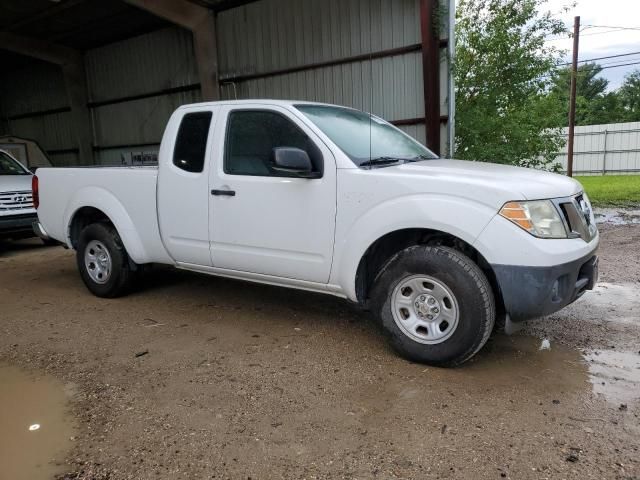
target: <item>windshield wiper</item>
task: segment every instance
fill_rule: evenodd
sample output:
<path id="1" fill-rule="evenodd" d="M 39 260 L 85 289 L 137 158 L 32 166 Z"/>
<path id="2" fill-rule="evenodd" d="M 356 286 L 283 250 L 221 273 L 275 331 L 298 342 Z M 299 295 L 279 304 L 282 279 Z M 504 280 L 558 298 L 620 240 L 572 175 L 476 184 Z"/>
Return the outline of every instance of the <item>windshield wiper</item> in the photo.
<path id="1" fill-rule="evenodd" d="M 402 162 L 415 161 L 411 159 L 396 157 L 382 156 L 380 157 L 374 158 L 365 161 L 359 164 L 360 167 L 382 166 L 386 165 L 390 165 Z"/>

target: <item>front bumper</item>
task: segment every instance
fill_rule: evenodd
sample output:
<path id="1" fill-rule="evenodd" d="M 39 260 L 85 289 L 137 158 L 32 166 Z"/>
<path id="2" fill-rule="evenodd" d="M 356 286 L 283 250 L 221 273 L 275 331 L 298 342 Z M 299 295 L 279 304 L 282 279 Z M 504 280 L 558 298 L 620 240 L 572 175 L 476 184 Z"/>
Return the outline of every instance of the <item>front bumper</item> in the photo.
<path id="1" fill-rule="evenodd" d="M 571 262 L 559 265 L 547 267 L 516 266 L 506 265 L 492 265 L 504 304 L 506 312 L 513 322 L 520 322 L 527 319 L 548 315 L 557 311 L 576 300 L 588 290 L 593 289 L 598 278 L 598 258 L 594 250 L 586 256 Z"/>
<path id="2" fill-rule="evenodd" d="M 31 214 L 26 214 L 7 216 L 0 216 L 0 237 L 16 237 L 35 236 L 32 226 L 33 222 L 38 220 L 36 212 Z"/>

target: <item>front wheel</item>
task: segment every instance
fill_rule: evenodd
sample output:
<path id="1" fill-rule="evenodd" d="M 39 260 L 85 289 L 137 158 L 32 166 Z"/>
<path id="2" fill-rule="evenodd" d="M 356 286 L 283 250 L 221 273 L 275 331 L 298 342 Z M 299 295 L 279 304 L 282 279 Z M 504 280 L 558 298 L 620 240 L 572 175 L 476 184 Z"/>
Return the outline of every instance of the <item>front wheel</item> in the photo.
<path id="1" fill-rule="evenodd" d="M 490 285 L 485 275 L 473 261 L 459 251 L 446 247 L 412 246 L 400 252 L 389 261 L 378 275 L 372 294 L 372 304 L 389 336 L 392 346 L 402 355 L 410 360 L 437 366 L 449 367 L 458 365 L 469 359 L 479 351 L 488 339 L 495 321 L 495 310 L 494 299 Z"/>
<path id="2" fill-rule="evenodd" d="M 89 290 L 98 297 L 112 298 L 124 295 L 130 288 L 133 278 L 133 274 L 128 256 L 120 237 L 113 225 L 102 223 L 96 223 L 88 226 L 81 231 L 77 247 L 76 256 L 78 268 L 83 281 Z"/>

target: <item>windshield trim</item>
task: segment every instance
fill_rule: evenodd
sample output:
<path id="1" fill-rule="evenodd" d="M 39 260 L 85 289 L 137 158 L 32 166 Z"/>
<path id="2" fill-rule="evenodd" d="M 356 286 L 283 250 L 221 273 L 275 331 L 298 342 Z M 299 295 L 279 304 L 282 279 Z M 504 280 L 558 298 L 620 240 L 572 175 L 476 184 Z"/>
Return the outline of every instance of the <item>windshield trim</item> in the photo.
<path id="1" fill-rule="evenodd" d="M 363 115 L 369 116 L 375 122 L 386 127 L 390 127 L 394 132 L 398 132 L 412 143 L 424 150 L 424 153 L 413 156 L 386 154 L 381 156 L 397 158 L 399 161 L 408 162 L 423 161 L 439 159 L 440 157 L 424 145 L 401 129 L 384 119 L 373 114 L 354 108 L 345 106 L 308 102 L 300 102 L 292 105 L 300 114 L 316 128 L 357 167 L 370 169 L 370 161 L 380 155 L 373 154 L 365 157 L 360 157 L 350 154 L 342 147 L 337 142 L 322 126 L 315 122 L 311 116 L 311 112 L 305 112 L 305 108 L 320 108 L 329 110 L 354 112 Z M 380 165 L 380 167 L 385 166 L 392 166 L 393 164 L 388 165 Z"/>

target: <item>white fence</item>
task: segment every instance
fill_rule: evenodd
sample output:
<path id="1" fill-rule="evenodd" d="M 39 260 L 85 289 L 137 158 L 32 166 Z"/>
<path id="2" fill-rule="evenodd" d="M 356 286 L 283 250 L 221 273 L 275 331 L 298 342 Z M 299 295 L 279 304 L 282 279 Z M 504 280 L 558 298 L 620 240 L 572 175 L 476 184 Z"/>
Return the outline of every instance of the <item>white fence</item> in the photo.
<path id="1" fill-rule="evenodd" d="M 577 175 L 631 174 L 640 174 L 640 121 L 630 123 L 623 123 L 587 126 L 579 126 L 575 128 L 573 173 Z M 562 165 L 563 172 L 567 169 L 567 145 L 555 159 Z M 561 135 L 568 138 L 568 128 L 564 128 Z"/>

